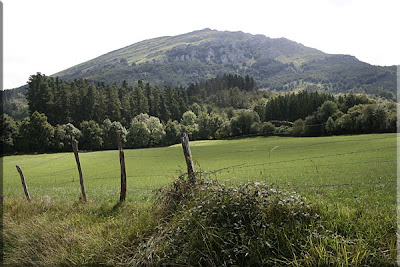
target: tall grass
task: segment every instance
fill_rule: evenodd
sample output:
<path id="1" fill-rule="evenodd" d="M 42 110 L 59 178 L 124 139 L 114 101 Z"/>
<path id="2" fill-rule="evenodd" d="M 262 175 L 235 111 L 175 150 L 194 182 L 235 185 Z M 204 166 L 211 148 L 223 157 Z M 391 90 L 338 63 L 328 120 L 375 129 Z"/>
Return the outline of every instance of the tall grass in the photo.
<path id="1" fill-rule="evenodd" d="M 262 137 L 227 140 L 191 142 L 191 146 L 196 170 L 216 181 L 210 182 L 206 179 L 194 188 L 175 178 L 186 170 L 180 145 L 165 148 L 125 150 L 128 181 L 127 201 L 119 205 L 119 160 L 117 151 L 81 153 L 82 168 L 89 202 L 85 205 L 79 202 L 79 180 L 72 153 L 13 156 L 3 158 L 4 174 L 4 246 L 5 263 L 12 266 L 107 265 L 111 266 L 175 264 L 192 265 L 246 265 L 259 263 L 274 266 L 395 266 L 396 250 L 396 134 L 371 135 L 307 138 Z M 32 199 L 31 204 L 25 201 L 18 174 L 14 167 L 20 165 L 25 174 Z"/>
<path id="2" fill-rule="evenodd" d="M 356 211 L 344 208 L 333 209 L 322 202 L 316 203 L 287 190 L 279 190 L 262 183 L 248 183 L 237 186 L 224 186 L 216 181 L 200 180 L 194 185 L 182 180 L 176 180 L 172 185 L 159 192 L 154 203 L 147 205 L 100 203 L 91 202 L 87 204 L 67 202 L 52 203 L 47 200 L 39 200 L 31 202 L 7 201 L 5 207 L 5 261 L 6 265 L 27 266 L 51 266 L 62 265 L 159 266 L 163 265 L 196 266 L 395 266 L 395 222 L 390 218 L 371 218 L 360 210 Z"/>

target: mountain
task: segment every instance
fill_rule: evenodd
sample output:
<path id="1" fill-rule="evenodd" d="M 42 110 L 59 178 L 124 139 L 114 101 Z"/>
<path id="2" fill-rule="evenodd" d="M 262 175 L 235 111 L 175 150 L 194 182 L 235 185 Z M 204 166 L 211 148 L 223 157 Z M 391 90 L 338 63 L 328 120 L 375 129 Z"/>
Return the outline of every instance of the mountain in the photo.
<path id="1" fill-rule="evenodd" d="M 68 81 L 78 78 L 83 78 L 93 82 L 120 83 L 125 80 L 132 84 L 136 83 L 140 79 L 155 85 L 187 86 L 192 83 L 206 80 L 225 73 L 239 74 L 243 76 L 248 74 L 254 78 L 259 88 L 274 90 L 281 90 L 292 89 L 302 84 L 316 88 L 321 88 L 332 92 L 363 91 L 370 93 L 377 93 L 381 92 L 394 94 L 396 90 L 396 66 L 388 67 L 375 66 L 359 61 L 353 56 L 328 54 L 284 38 L 269 38 L 265 36 L 239 32 L 221 31 L 206 29 L 180 35 L 160 37 L 139 42 L 123 48 L 116 50 L 52 75 Z"/>
<path id="2" fill-rule="evenodd" d="M 124 79 L 131 84 L 137 84 L 138 79 L 161 87 L 165 85 L 186 87 L 190 84 L 205 81 L 222 74 L 238 74 L 242 76 L 251 75 L 260 89 L 274 90 L 311 89 L 322 89 L 333 93 L 353 91 L 379 95 L 392 100 L 396 100 L 396 66 L 388 67 L 375 66 L 359 61 L 353 56 L 328 54 L 284 38 L 269 38 L 265 36 L 239 32 L 221 31 L 206 29 L 180 35 L 160 37 L 139 42 L 103 55 L 52 75 L 67 81 L 82 78 L 92 82 L 103 82 L 107 84 L 116 82 L 120 85 Z M 18 119 L 25 117 L 27 113 L 27 102 L 25 98 L 26 85 L 19 88 L 0 92 L 4 112 Z"/>

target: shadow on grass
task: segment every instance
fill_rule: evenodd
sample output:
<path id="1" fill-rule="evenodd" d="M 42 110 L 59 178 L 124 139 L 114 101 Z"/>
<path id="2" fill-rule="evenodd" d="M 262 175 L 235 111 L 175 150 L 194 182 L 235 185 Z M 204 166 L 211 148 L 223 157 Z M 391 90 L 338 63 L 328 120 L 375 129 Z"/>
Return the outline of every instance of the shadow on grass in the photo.
<path id="1" fill-rule="evenodd" d="M 98 211 L 98 217 L 108 217 L 116 215 L 120 211 L 123 206 L 124 208 L 124 202 L 122 202 L 118 201 L 118 202 L 114 204 L 112 203 L 105 203 L 101 205 Z"/>

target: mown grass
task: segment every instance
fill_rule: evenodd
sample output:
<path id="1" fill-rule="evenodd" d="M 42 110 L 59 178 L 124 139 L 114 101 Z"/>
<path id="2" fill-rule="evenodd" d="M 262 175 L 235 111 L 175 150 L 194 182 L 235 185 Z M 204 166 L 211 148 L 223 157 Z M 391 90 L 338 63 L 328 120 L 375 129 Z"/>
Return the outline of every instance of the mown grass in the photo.
<path id="1" fill-rule="evenodd" d="M 127 265 L 135 263 L 138 258 L 148 255 L 148 242 L 162 228 L 166 220 L 154 197 L 158 188 L 171 185 L 178 175 L 185 172 L 184 160 L 181 145 L 164 148 L 125 150 L 128 181 L 127 201 L 122 205 L 116 205 L 119 198 L 119 160 L 117 151 L 88 152 L 80 154 L 89 203 L 83 205 L 77 201 L 80 193 L 78 176 L 72 153 L 13 156 L 4 158 L 4 212 L 5 262 L 12 265 L 77 265 L 88 264 Z M 295 191 L 317 210 L 320 217 L 318 224 L 331 231 L 333 238 L 305 236 L 308 248 L 301 257 L 277 263 L 304 266 L 323 265 L 352 266 L 366 264 L 372 266 L 395 266 L 396 253 L 396 134 L 391 134 L 309 138 L 260 137 L 228 140 L 191 142 L 191 147 L 197 170 L 203 171 L 202 176 L 217 180 L 227 186 L 235 187 L 245 182 L 264 182 L 279 190 L 291 192 Z M 33 202 L 24 202 L 19 176 L 15 168 L 16 164 L 20 165 L 25 174 Z"/>

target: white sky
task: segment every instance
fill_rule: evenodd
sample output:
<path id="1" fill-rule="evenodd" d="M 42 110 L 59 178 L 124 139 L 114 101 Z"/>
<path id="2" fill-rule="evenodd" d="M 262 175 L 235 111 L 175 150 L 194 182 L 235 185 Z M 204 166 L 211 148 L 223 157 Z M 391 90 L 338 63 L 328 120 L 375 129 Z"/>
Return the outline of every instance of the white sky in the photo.
<path id="1" fill-rule="evenodd" d="M 375 65 L 400 65 L 400 36 L 399 32 L 400 0 L 248 0 L 244 1 L 228 0 L 204 0 L 200 1 L 180 0 L 15 0 L 3 0 L 4 68 L 3 80 L 5 89 L 17 87 L 25 84 L 30 75 L 40 72 L 50 75 L 103 54 L 143 40 L 161 36 L 180 34 L 205 28 L 234 31 L 242 31 L 254 34 L 262 34 L 272 38 L 283 37 L 332 54 L 348 54 L 356 56 L 360 60 Z"/>

